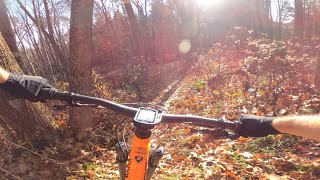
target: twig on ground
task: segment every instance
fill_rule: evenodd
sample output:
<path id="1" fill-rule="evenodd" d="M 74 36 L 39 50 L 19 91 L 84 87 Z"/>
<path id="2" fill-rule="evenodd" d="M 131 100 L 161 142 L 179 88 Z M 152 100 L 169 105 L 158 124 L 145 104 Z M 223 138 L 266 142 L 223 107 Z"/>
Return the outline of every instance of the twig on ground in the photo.
<path id="1" fill-rule="evenodd" d="M 1 171 L 10 175 L 10 177 L 11 175 L 13 179 L 18 180 L 24 180 L 22 178 L 16 175 L 15 175 L 7 170 L 3 168 L 0 167 L 0 171 Z"/>
<path id="2" fill-rule="evenodd" d="M 60 165 L 63 163 L 60 163 L 55 160 L 48 157 L 42 155 L 29 149 L 22 146 L 11 141 L 6 138 L 1 134 L 0 133 L 0 138 L 12 145 L 19 148 L 23 149 L 29 152 L 45 159 L 56 163 L 56 164 L 60 164 Z"/>

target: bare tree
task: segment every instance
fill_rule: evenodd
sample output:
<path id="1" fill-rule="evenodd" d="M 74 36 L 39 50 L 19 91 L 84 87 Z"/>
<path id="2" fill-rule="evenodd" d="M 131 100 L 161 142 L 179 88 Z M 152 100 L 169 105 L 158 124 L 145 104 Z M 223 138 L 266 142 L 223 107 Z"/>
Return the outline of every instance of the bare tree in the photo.
<path id="1" fill-rule="evenodd" d="M 282 39 L 283 27 L 284 22 L 288 21 L 293 12 L 294 11 L 292 6 L 291 5 L 289 0 L 277 0 L 277 14 L 275 30 L 275 38 L 279 40 L 281 40 Z"/>
<path id="2" fill-rule="evenodd" d="M 320 50 L 318 50 L 317 61 L 317 63 L 315 71 L 315 77 L 314 82 L 316 89 L 318 89 L 320 92 Z"/>
<path id="3" fill-rule="evenodd" d="M 256 16 L 257 20 L 256 31 L 259 33 L 265 33 L 269 36 L 268 37 L 272 39 L 273 37 L 273 32 L 272 27 L 273 23 L 272 23 L 271 4 L 271 0 L 255 0 L 256 8 Z"/>
<path id="4" fill-rule="evenodd" d="M 20 55 L 16 41 L 14 33 L 11 27 L 10 19 L 9 18 L 6 5 L 4 0 L 0 0 L 0 31 L 2 34 L 12 53 L 13 53 L 16 60 L 19 65 L 24 73 L 28 73 L 28 70 Z"/>
<path id="5" fill-rule="evenodd" d="M 70 86 L 71 91 L 89 95 L 93 89 L 92 82 L 92 36 L 93 10 L 94 0 L 73 0 L 71 6 L 70 38 L 70 67 L 71 69 L 69 78 Z M 92 120 L 91 118 L 92 114 L 92 110 L 80 108 L 72 108 L 70 114 L 70 123 L 74 129 L 77 133 L 79 138 L 81 138 L 85 129 L 93 126 Z"/>
<path id="6" fill-rule="evenodd" d="M 304 18 L 304 14 L 303 1 L 301 0 L 295 0 L 295 14 L 294 18 L 295 16 L 294 23 L 294 32 L 295 36 L 300 37 L 303 35 L 304 24 L 303 20 Z"/>
<path id="7" fill-rule="evenodd" d="M 67 59 L 66 54 L 64 54 L 56 40 L 49 14 L 48 5 L 47 1 L 44 1 L 45 10 L 48 29 L 48 32 L 46 29 L 43 23 L 40 19 L 38 12 L 36 10 L 36 6 L 34 1 L 32 1 L 32 3 L 34 11 L 34 16 L 30 13 L 23 3 L 19 0 L 17 0 L 18 3 L 20 7 L 32 22 L 36 25 L 39 30 L 39 34 L 40 40 L 44 43 L 42 36 L 44 36 L 49 42 L 54 52 L 57 57 L 58 61 L 56 61 L 56 64 L 60 64 L 60 68 L 60 69 L 64 69 L 69 67 L 67 66 L 62 66 L 61 64 L 68 61 L 65 60 Z M 66 71 L 62 71 L 63 74 Z M 51 52 L 47 52 L 45 53 L 49 53 Z M 53 60 L 55 60 L 54 57 Z"/>
<path id="8" fill-rule="evenodd" d="M 266 26 L 267 30 L 267 33 L 269 38 L 272 39 L 273 39 L 273 22 L 272 11 L 271 0 L 266 0 L 265 5 L 265 15 L 269 16 L 268 17 L 267 28 Z"/>
<path id="9" fill-rule="evenodd" d="M 133 36 L 136 46 L 135 45 L 136 49 L 135 50 L 138 54 L 138 56 L 140 56 L 144 55 L 143 50 L 144 47 L 141 47 L 142 43 L 142 40 L 140 35 L 141 33 L 139 29 L 139 28 L 136 16 L 135 16 L 132 5 L 130 1 L 131 0 L 123 0 L 123 3 L 128 16 L 129 21 L 132 31 Z"/>

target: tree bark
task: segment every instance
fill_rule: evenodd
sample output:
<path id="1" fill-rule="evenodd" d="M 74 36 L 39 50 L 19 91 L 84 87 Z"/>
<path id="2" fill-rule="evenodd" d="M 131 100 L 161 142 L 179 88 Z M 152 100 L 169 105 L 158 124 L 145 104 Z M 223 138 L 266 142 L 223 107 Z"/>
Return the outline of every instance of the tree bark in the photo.
<path id="1" fill-rule="evenodd" d="M 93 89 L 92 82 L 92 49 L 93 47 L 92 42 L 92 38 L 93 10 L 94 0 L 73 0 L 71 6 L 70 38 L 70 77 L 68 78 L 70 81 L 70 91 L 83 94 L 90 95 Z M 91 118 L 92 114 L 92 110 L 88 108 L 72 108 L 70 112 L 70 125 L 74 130 L 77 134 L 79 138 L 81 138 L 86 128 L 89 128 L 93 126 L 93 123 Z"/>
<path id="2" fill-rule="evenodd" d="M 283 24 L 282 20 L 283 21 L 282 17 L 283 5 L 283 0 L 277 0 L 278 17 L 278 21 L 275 27 L 276 29 L 275 37 L 277 40 L 281 40 L 282 38 L 282 22 Z"/>
<path id="3" fill-rule="evenodd" d="M 4 0 L 0 0 L 0 31 L 2 34 L 6 42 L 14 56 L 17 62 L 21 68 L 23 72 L 27 74 L 28 72 L 28 70 L 25 64 L 22 60 L 21 56 L 19 52 L 15 37 L 15 35 L 13 32 L 9 18 L 6 5 Z"/>
<path id="4" fill-rule="evenodd" d="M 265 5 L 265 14 L 267 18 L 267 26 L 266 28 L 268 36 L 271 39 L 273 39 L 273 22 L 271 6 L 271 0 L 266 0 Z"/>
<path id="5" fill-rule="evenodd" d="M 43 116 L 41 112 L 41 107 L 24 100 L 15 99 L 9 94 L 1 90 L 0 91 L 0 125 L 4 127 L 8 130 L 11 130 L 15 136 L 19 139 L 51 139 L 55 134 L 55 130 L 48 119 Z M 22 71 L 16 62 L 13 55 L 4 40 L 0 32 L 0 66 L 7 69 L 22 73 Z"/>
<path id="6" fill-rule="evenodd" d="M 260 36 L 260 33 L 265 33 L 265 24 L 266 22 L 264 16 L 264 1 L 259 0 L 255 0 L 256 10 L 256 16 L 257 20 L 256 29 L 257 32 Z"/>
<path id="7" fill-rule="evenodd" d="M 295 13 L 294 28 L 294 32 L 295 36 L 300 37 L 302 37 L 303 33 L 304 25 L 303 18 L 304 20 L 304 13 L 303 4 L 303 0 L 295 0 Z"/>
<path id="8" fill-rule="evenodd" d="M 320 91 L 320 49 L 318 52 L 317 59 L 317 63 L 315 73 L 315 77 L 314 82 L 316 89 Z"/>
<path id="9" fill-rule="evenodd" d="M 131 0 L 123 0 L 123 3 L 127 13 L 129 21 L 131 27 L 134 40 L 136 45 L 135 47 L 136 47 L 135 51 L 136 51 L 138 56 L 142 56 L 145 54 L 142 51 L 143 47 L 142 46 L 142 40 L 140 34 L 140 32 L 136 16 L 135 16 L 132 5 L 130 1 Z"/>

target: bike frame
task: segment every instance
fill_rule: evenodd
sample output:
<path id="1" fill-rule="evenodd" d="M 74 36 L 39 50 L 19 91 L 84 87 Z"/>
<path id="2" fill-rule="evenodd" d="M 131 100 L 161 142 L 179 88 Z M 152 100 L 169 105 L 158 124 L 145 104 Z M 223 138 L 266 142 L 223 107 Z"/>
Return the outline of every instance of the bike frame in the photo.
<path id="1" fill-rule="evenodd" d="M 116 146 L 117 158 L 120 175 L 120 179 L 133 180 L 151 179 L 152 176 L 163 154 L 163 149 L 160 148 L 155 150 L 155 153 L 150 154 L 150 149 L 151 131 L 154 127 L 154 125 L 146 125 L 138 123 L 134 123 L 136 129 L 134 134 L 130 152 L 126 145 L 123 143 L 118 143 Z M 130 107 L 110 101 L 104 99 L 76 94 L 68 92 L 52 91 L 52 89 L 42 89 L 39 94 L 44 93 L 52 99 L 67 101 L 74 106 L 101 106 L 129 117 L 134 118 L 138 110 L 137 108 Z M 220 128 L 235 130 L 238 126 L 238 122 L 225 121 L 218 119 L 205 118 L 200 116 L 184 115 L 162 114 L 162 119 L 160 123 L 192 123 L 195 125 L 203 127 Z M 237 135 L 232 136 L 229 138 L 235 138 L 239 136 Z"/>
<path id="2" fill-rule="evenodd" d="M 133 137 L 132 145 L 128 161 L 127 171 L 126 174 L 126 178 L 127 180 L 140 179 L 145 179 L 147 174 L 147 170 L 149 157 L 150 145 L 150 141 L 151 137 L 149 137 L 145 139 L 142 138 L 137 136 L 137 134 L 136 133 Z"/>

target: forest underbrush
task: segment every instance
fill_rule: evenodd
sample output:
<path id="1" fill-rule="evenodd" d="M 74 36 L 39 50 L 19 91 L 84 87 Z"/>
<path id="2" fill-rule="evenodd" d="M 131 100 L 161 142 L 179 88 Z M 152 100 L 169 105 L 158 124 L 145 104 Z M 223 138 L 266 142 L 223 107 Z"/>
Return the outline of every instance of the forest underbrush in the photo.
<path id="1" fill-rule="evenodd" d="M 252 114 L 264 116 L 276 116 L 310 114 L 320 114 L 320 95 L 313 85 L 314 66 L 319 55 L 320 46 L 316 46 L 316 41 L 298 42 L 293 39 L 286 42 L 270 40 L 262 37 L 257 39 L 247 30 L 243 28 L 236 28 L 223 42 L 215 44 L 209 49 L 196 51 L 192 55 L 191 67 L 187 68 L 185 61 L 179 61 L 169 64 L 156 66 L 148 69 L 141 65 L 127 65 L 106 73 L 102 66 L 95 69 L 95 95 L 101 97 L 123 103 L 134 103 L 138 102 L 151 103 L 150 106 L 158 105 L 152 102 L 157 96 L 161 96 L 168 86 L 178 79 L 183 79 L 176 92 L 166 101 L 170 104 L 166 111 L 170 113 L 183 114 L 190 114 L 236 120 L 242 114 Z M 320 143 L 302 138 L 285 135 L 270 136 L 262 138 L 239 138 L 235 140 L 225 138 L 226 132 L 222 129 L 209 129 L 196 127 L 188 124 L 170 126 L 160 125 L 154 130 L 154 135 L 153 149 L 158 142 L 165 148 L 166 152 L 155 175 L 155 179 L 307 179 L 320 179 Z M 97 124 L 93 129 L 88 129 L 86 138 L 79 140 L 68 134 L 67 119 L 67 110 L 55 110 L 53 118 L 57 128 L 61 130 L 60 139 L 40 149 L 27 142 L 11 142 L 2 135 L 1 147 L 0 170 L 4 179 L 117 179 L 119 175 L 115 158 L 114 144 L 119 140 L 130 142 L 130 136 L 133 132 L 133 127 L 129 119 L 103 109 L 97 109 L 94 114 Z M 51 108 L 53 103 L 48 103 Z"/>

